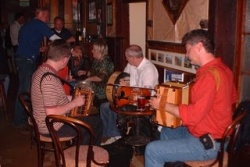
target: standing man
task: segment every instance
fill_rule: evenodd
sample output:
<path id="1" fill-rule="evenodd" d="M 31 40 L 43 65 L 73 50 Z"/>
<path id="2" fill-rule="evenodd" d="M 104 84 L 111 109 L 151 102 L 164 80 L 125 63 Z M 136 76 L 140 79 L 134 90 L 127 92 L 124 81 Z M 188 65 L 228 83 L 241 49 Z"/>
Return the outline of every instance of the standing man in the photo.
<path id="1" fill-rule="evenodd" d="M 147 59 L 143 56 L 142 50 L 140 46 L 136 45 L 131 45 L 126 49 L 125 54 L 126 58 L 128 62 L 127 66 L 125 67 L 124 72 L 130 74 L 130 83 L 128 83 L 122 79 L 120 81 L 120 85 L 123 86 L 128 86 L 141 87 L 150 86 L 151 88 L 155 88 L 153 87 L 158 84 L 158 72 L 155 66 Z M 109 102 L 108 102 L 101 104 L 100 111 L 100 115 L 103 122 L 104 127 L 103 132 L 103 137 L 109 137 L 109 139 L 105 142 L 101 144 L 103 145 L 110 144 L 121 138 L 120 132 L 119 131 L 116 125 L 117 114 L 109 108 Z"/>
<path id="2" fill-rule="evenodd" d="M 16 13 L 15 17 L 15 21 L 14 22 L 10 27 L 10 34 L 12 46 L 14 52 L 16 55 L 16 53 L 18 46 L 18 39 L 19 31 L 23 24 L 24 24 L 25 18 L 23 13 Z"/>
<path id="3" fill-rule="evenodd" d="M 70 46 L 66 42 L 65 40 L 61 39 L 60 40 L 56 40 L 51 43 L 48 50 L 47 60 L 37 69 L 32 77 L 31 96 L 32 105 L 34 118 L 35 118 L 38 125 L 39 132 L 43 135 L 50 135 L 45 122 L 45 117 L 52 114 L 61 115 L 67 115 L 73 108 L 78 107 L 84 105 L 85 101 L 84 96 L 79 96 L 72 98 L 72 96 L 67 96 L 63 88 L 62 84 L 60 80 L 57 76 L 58 72 L 66 66 L 71 56 Z M 85 122 L 90 125 L 93 129 L 95 133 L 94 144 L 99 145 L 101 140 L 102 132 L 102 123 L 101 119 L 97 116 L 84 116 L 75 118 Z M 64 137 L 74 136 L 74 132 L 70 126 L 61 124 L 55 124 L 55 126 L 58 131 L 59 136 Z M 88 144 L 89 140 L 85 136 L 82 144 Z M 83 128 L 83 134 L 88 136 L 88 132 Z M 46 74 L 51 73 L 48 75 Z"/>
<path id="4" fill-rule="evenodd" d="M 27 116 L 21 104 L 18 99 L 18 95 L 23 92 L 30 92 L 31 78 L 33 73 L 36 69 L 37 65 L 41 60 L 40 52 L 45 52 L 46 48 L 45 46 L 40 47 L 45 36 L 51 40 L 60 39 L 58 36 L 53 33 L 46 23 L 49 18 L 49 11 L 44 8 L 38 8 L 35 12 L 35 18 L 30 21 L 24 25 L 22 27 L 19 32 L 18 43 L 19 45 L 17 51 L 16 57 L 16 61 L 17 69 L 19 77 L 19 85 L 15 108 L 15 116 L 13 122 L 14 126 L 20 129 L 20 133 L 26 134 L 30 131 L 27 128 Z"/>
<path id="5" fill-rule="evenodd" d="M 59 36 L 60 38 L 65 40 L 69 43 L 71 43 L 75 42 L 75 38 L 74 37 L 69 30 L 64 27 L 64 19 L 58 16 L 54 18 L 54 28 L 51 29 L 54 33 L 55 34 Z"/>
<path id="6" fill-rule="evenodd" d="M 151 107 L 162 111 L 171 113 L 182 120 L 183 126 L 174 129 L 165 127 L 161 131 L 160 140 L 153 141 L 146 146 L 145 159 L 145 167 L 157 167 L 164 166 L 165 161 L 166 162 L 202 160 L 207 160 L 214 159 L 217 155 L 220 144 L 216 139 L 221 139 L 225 130 L 232 121 L 232 107 L 238 98 L 233 80 L 233 75 L 231 71 L 222 61 L 220 57 L 215 57 L 214 52 L 214 44 L 206 30 L 198 29 L 187 33 L 183 38 L 182 41 L 186 48 L 186 55 L 193 65 L 196 65 L 200 67 L 197 71 L 196 78 L 192 87 L 191 90 L 190 104 L 182 104 L 178 106 L 170 103 L 160 101 L 161 99 L 160 95 L 150 100 Z M 211 139 L 211 147 L 205 147 L 201 141 L 207 137 Z"/>

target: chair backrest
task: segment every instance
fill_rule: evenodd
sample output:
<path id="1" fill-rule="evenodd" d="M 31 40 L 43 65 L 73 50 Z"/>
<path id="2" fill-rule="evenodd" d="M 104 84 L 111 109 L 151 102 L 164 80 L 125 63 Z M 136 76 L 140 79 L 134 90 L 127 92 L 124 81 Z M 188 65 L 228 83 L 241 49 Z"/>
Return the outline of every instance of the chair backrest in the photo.
<path id="1" fill-rule="evenodd" d="M 235 142 L 236 137 L 237 137 L 241 122 L 243 120 L 247 113 L 245 111 L 243 112 L 235 118 L 234 119 L 233 121 L 227 128 L 224 132 L 222 139 L 220 150 L 219 150 L 217 158 L 215 162 L 218 161 L 219 165 L 219 167 L 222 167 L 223 165 L 224 152 L 225 148 L 225 143 L 229 140 L 228 146 L 228 150 L 229 156 L 233 150 L 233 149 Z"/>
<path id="2" fill-rule="evenodd" d="M 36 140 L 41 140 L 40 139 L 40 135 L 36 121 L 33 115 L 32 103 L 31 102 L 31 97 L 30 93 L 26 92 L 24 92 L 19 95 L 19 99 L 21 103 L 25 109 L 26 112 L 28 116 L 29 117 L 32 124 L 34 131 L 34 133 Z M 38 142 L 40 141 L 36 141 Z"/>
<path id="3" fill-rule="evenodd" d="M 87 166 L 91 166 L 91 162 L 93 158 L 93 144 L 94 134 L 93 130 L 90 125 L 77 119 L 65 116 L 59 115 L 48 115 L 46 118 L 46 124 L 51 135 L 51 136 L 55 149 L 56 164 L 58 167 L 61 166 L 66 167 L 66 161 L 65 159 L 63 147 L 60 141 L 59 142 L 59 137 L 56 130 L 53 125 L 54 123 L 59 122 L 66 124 L 72 127 L 72 128 L 76 133 L 74 144 L 75 144 L 75 161 L 76 167 L 78 166 L 79 160 L 79 154 L 80 146 L 82 143 L 83 139 L 82 128 L 85 128 L 86 130 L 89 134 L 89 145 L 87 155 Z"/>

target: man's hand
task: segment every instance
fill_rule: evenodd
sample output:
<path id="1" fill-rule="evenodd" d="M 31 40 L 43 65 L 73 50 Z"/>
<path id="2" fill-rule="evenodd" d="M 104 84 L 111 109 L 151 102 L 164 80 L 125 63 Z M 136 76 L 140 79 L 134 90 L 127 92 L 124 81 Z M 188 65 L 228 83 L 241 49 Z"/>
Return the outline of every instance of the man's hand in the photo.
<path id="1" fill-rule="evenodd" d="M 47 48 L 48 47 L 43 46 L 42 47 L 41 46 L 39 50 L 41 53 L 45 53 L 45 52 Z"/>
<path id="2" fill-rule="evenodd" d="M 151 97 L 149 101 L 150 104 L 152 108 L 157 109 L 159 109 L 159 106 L 161 97 L 158 93 L 156 97 Z"/>
<path id="3" fill-rule="evenodd" d="M 72 101 L 75 105 L 75 107 L 77 107 L 81 106 L 85 104 L 85 97 L 83 96 L 79 96 L 75 97 Z"/>
<path id="4" fill-rule="evenodd" d="M 87 75 L 86 73 L 88 73 L 84 70 L 79 70 L 77 73 L 78 76 Z"/>
<path id="5" fill-rule="evenodd" d="M 130 79 L 126 77 L 119 80 L 119 85 L 122 86 L 130 86 Z"/>

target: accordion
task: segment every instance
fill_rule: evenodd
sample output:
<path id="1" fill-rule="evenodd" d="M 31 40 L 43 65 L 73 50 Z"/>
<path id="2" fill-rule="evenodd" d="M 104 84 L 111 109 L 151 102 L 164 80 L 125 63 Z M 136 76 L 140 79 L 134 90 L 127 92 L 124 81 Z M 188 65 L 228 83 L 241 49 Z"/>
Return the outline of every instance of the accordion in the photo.
<path id="1" fill-rule="evenodd" d="M 189 102 L 189 85 L 180 83 L 172 82 L 165 82 L 167 83 L 157 85 L 155 88 L 159 95 L 160 93 L 161 97 L 160 105 L 165 105 L 166 102 L 178 105 L 181 104 L 188 104 Z M 161 111 L 160 109 L 158 110 L 156 110 L 155 122 L 160 125 L 168 127 L 177 128 L 175 127 L 181 126 L 182 123 L 180 119 L 173 115 L 165 111 Z"/>
<path id="2" fill-rule="evenodd" d="M 71 110 L 69 116 L 72 117 L 85 116 L 89 115 L 93 104 L 94 95 L 94 91 L 93 91 L 90 83 L 88 82 L 83 81 L 78 83 L 75 86 L 73 94 L 73 99 L 78 96 L 84 96 L 85 98 L 85 104 L 82 106 L 76 107 Z"/>

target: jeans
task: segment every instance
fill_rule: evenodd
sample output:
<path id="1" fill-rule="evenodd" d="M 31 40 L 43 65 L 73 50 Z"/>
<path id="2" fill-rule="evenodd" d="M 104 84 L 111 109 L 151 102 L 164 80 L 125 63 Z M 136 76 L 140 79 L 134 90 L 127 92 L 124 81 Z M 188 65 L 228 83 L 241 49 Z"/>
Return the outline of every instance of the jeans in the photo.
<path id="1" fill-rule="evenodd" d="M 103 137 L 111 137 L 120 136 L 120 133 L 116 125 L 118 124 L 116 124 L 117 114 L 115 112 L 110 109 L 109 104 L 110 106 L 109 102 L 104 102 L 106 103 L 102 103 L 100 107 L 100 116 L 103 122 Z"/>
<path id="2" fill-rule="evenodd" d="M 21 103 L 20 102 L 18 97 L 19 95 L 20 94 L 24 92 L 30 92 L 31 84 L 31 79 L 33 74 L 36 69 L 36 64 L 31 60 L 25 59 L 27 58 L 18 57 L 16 60 L 17 67 L 19 78 L 19 86 L 17 95 L 16 99 L 15 110 L 15 114 L 14 118 L 13 123 L 15 126 L 18 126 L 26 122 L 28 117 Z"/>
<path id="3" fill-rule="evenodd" d="M 145 167 L 163 167 L 166 161 L 167 162 L 183 161 L 202 160 L 207 160 L 214 159 L 217 155 L 220 146 L 220 142 L 215 142 L 215 148 L 205 150 L 203 145 L 200 141 L 199 138 L 197 138 L 191 135 L 188 131 L 186 127 L 179 127 L 175 129 L 168 128 L 164 127 L 161 132 L 160 140 L 157 140 L 150 143 L 146 146 L 145 157 Z"/>

